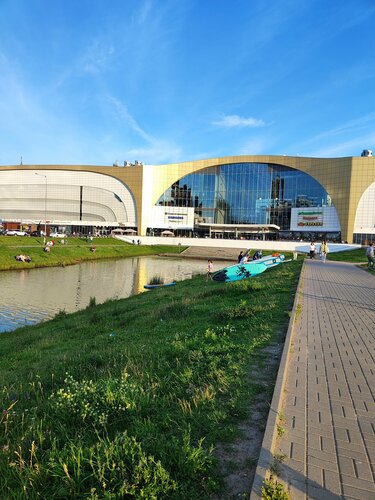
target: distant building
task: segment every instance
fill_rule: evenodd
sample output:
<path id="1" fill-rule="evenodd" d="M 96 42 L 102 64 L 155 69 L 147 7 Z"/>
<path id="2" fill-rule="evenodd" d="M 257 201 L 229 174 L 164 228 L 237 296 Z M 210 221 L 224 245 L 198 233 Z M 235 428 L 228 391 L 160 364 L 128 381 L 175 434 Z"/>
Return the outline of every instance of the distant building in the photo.
<path id="1" fill-rule="evenodd" d="M 67 232 L 81 232 L 108 231 L 115 228 L 134 229 L 139 235 L 158 234 L 165 230 L 172 230 L 176 234 L 185 235 L 246 238 L 282 238 L 305 239 L 326 237 L 330 239 L 358 243 L 375 240 L 375 159 L 367 149 L 367 154 L 357 157 L 335 158 L 328 159 L 280 156 L 235 156 L 164 165 L 143 165 L 141 161 L 123 163 L 132 168 L 119 168 L 117 163 L 112 166 L 58 165 L 21 165 L 0 167 L 0 218 L 6 223 L 25 225 L 42 225 L 46 222 L 51 229 L 65 228 Z"/>

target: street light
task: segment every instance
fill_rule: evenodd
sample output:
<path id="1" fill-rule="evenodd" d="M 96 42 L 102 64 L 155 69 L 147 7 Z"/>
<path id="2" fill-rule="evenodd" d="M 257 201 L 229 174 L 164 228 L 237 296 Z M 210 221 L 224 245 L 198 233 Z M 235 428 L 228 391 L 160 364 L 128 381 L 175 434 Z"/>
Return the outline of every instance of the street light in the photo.
<path id="1" fill-rule="evenodd" d="M 45 204 L 44 209 L 45 213 L 44 232 L 44 244 L 46 239 L 47 233 L 46 234 L 47 219 L 47 177 L 46 175 L 35 172 L 35 175 L 41 176 L 45 178 Z"/>

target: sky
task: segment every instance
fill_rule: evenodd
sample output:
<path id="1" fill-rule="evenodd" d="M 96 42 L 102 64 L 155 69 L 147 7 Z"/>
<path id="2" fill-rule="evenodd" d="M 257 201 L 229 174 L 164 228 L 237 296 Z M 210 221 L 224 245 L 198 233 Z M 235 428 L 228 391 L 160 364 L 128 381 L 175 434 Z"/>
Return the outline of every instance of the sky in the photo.
<path id="1" fill-rule="evenodd" d="M 66 164 L 111 165 L 116 162 L 140 160 L 146 164 L 162 164 L 233 155 L 258 154 L 325 157 L 359 156 L 363 149 L 375 149 L 375 0 L 36 0 L 0 0 L 0 165 L 35 164 Z"/>

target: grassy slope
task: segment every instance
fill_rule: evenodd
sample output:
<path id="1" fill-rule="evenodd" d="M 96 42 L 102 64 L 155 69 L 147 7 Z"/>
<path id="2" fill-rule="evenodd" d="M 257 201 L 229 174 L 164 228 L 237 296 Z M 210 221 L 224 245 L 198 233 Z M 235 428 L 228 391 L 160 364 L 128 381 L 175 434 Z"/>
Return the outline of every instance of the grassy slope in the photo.
<path id="1" fill-rule="evenodd" d="M 44 267 L 74 264 L 81 261 L 111 258 L 116 258 L 163 253 L 179 253 L 186 247 L 162 245 L 149 246 L 143 245 L 133 245 L 111 238 L 94 238 L 94 242 L 88 242 L 84 239 L 74 238 L 70 238 L 67 245 L 62 245 L 59 239 L 54 240 L 56 243 L 49 254 L 43 251 L 43 238 L 9 237 L 0 237 L 0 270 L 5 270 L 38 267 Z M 19 254 L 28 254 L 31 258 L 33 262 L 29 263 L 17 262 L 14 257 Z M 96 253 L 91 252 L 90 248 L 95 245 L 96 247 Z"/>
<path id="2" fill-rule="evenodd" d="M 151 498 L 207 498 L 221 487 L 211 446 L 234 439 L 238 422 L 246 418 L 257 395 L 265 392 L 268 399 L 272 396 L 275 371 L 269 369 L 266 347 L 282 341 L 285 334 L 301 265 L 300 260 L 269 270 L 259 277 L 231 284 L 218 284 L 199 276 L 167 289 L 160 289 L 119 301 L 113 301 L 70 315 L 60 314 L 52 321 L 0 335 L 2 361 L 0 368 L 3 413 L 1 417 L 0 498 L 63 498 L 117 498 L 125 496 Z M 246 376 L 254 369 L 260 374 L 256 378 Z"/>
<path id="3" fill-rule="evenodd" d="M 360 248 L 360 249 L 331 253 L 328 254 L 327 258 L 328 260 L 346 262 L 360 263 L 365 262 L 367 263 L 367 259 L 365 254 L 366 248 Z"/>

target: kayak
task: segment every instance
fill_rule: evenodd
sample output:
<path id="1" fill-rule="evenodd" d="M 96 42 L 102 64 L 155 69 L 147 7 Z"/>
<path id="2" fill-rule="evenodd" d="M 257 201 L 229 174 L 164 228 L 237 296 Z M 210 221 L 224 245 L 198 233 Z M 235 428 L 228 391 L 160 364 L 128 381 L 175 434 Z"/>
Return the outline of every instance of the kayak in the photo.
<path id="1" fill-rule="evenodd" d="M 214 273 L 212 276 L 213 281 L 220 282 L 231 282 L 253 277 L 262 273 L 268 269 L 276 266 L 285 261 L 285 257 L 282 253 L 277 255 L 270 255 L 257 260 L 253 260 L 245 263 L 241 263 L 224 268 Z"/>
<path id="2" fill-rule="evenodd" d="M 144 288 L 147 289 L 161 288 L 162 287 L 172 286 L 176 285 L 176 282 L 170 282 L 172 283 L 160 284 L 156 284 L 152 285 L 150 284 L 144 285 Z"/>

